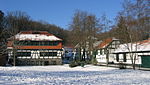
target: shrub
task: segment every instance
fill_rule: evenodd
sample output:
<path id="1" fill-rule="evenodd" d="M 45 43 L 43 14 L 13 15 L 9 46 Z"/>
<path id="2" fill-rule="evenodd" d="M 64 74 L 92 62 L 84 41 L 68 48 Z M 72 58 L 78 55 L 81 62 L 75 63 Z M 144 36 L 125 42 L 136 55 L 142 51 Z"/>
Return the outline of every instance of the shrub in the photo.
<path id="1" fill-rule="evenodd" d="M 90 60 L 86 60 L 85 63 L 86 64 L 92 64 Z"/>
<path id="2" fill-rule="evenodd" d="M 119 62 L 119 69 L 126 69 L 126 65 L 122 62 Z"/>
<path id="3" fill-rule="evenodd" d="M 98 63 L 96 59 L 92 59 L 92 63 L 93 65 L 97 65 L 97 63 Z"/>
<path id="4" fill-rule="evenodd" d="M 85 63 L 85 61 L 84 63 L 83 61 L 78 64 L 82 67 L 84 67 Z"/>
<path id="5" fill-rule="evenodd" d="M 85 61 L 72 61 L 69 65 L 69 67 L 74 67 L 79 66 L 84 67 L 85 63 L 86 65 Z"/>
<path id="6" fill-rule="evenodd" d="M 69 65 L 69 67 L 75 67 L 79 65 L 80 64 L 76 61 L 72 61 Z"/>

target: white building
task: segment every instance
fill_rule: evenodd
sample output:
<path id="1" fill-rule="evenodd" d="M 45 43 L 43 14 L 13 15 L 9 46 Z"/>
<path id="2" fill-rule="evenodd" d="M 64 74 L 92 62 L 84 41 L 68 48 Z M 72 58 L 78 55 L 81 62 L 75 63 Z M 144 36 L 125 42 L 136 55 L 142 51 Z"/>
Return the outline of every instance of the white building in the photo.
<path id="1" fill-rule="evenodd" d="M 113 38 L 109 38 L 104 40 L 97 46 L 97 51 L 96 58 L 99 64 L 113 63 L 115 59 L 115 55 L 113 54 L 118 46 L 119 46 L 120 43 L 118 39 Z M 108 57 L 108 62 L 107 60 Z"/>
<path id="2" fill-rule="evenodd" d="M 13 37 L 9 38 L 7 47 L 8 51 L 9 60 L 12 61 L 13 65 L 15 63 L 17 65 L 44 65 L 57 64 L 61 64 L 62 62 L 62 39 L 59 38 L 45 31 L 25 31 L 17 34 Z M 14 50 L 15 48 L 15 52 Z"/>
<path id="3" fill-rule="evenodd" d="M 135 63 L 136 61 L 135 65 L 136 64 L 143 67 L 150 67 L 150 39 L 142 41 L 136 43 L 132 43 L 122 44 L 118 47 L 114 53 L 116 56 L 116 58 L 114 62 L 117 63 L 122 62 L 126 64 L 132 64 L 131 60 L 131 56 L 132 58 L 136 58 L 135 61 L 136 59 Z"/>

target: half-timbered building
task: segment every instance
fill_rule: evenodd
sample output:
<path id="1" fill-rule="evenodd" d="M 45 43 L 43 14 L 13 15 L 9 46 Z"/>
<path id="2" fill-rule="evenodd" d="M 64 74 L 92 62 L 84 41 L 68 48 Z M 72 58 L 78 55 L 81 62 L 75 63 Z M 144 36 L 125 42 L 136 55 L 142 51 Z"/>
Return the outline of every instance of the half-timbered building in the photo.
<path id="1" fill-rule="evenodd" d="M 110 38 L 103 40 L 97 47 L 97 51 L 96 58 L 99 64 L 113 63 L 114 61 L 115 55 L 113 53 L 117 48 L 119 46 L 120 42 L 118 39 L 114 38 Z"/>
<path id="2" fill-rule="evenodd" d="M 58 64 L 62 64 L 62 39 L 59 38 L 45 31 L 23 31 L 8 39 L 8 48 L 7 46 L 8 51 L 9 61 L 11 61 L 11 63 L 18 65 L 45 65 Z"/>

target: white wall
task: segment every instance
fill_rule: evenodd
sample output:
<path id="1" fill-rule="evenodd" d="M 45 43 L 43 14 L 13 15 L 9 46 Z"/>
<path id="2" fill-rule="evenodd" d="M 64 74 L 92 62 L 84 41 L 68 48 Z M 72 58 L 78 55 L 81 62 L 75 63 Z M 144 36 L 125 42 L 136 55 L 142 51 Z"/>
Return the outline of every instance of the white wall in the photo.
<path id="1" fill-rule="evenodd" d="M 97 58 L 98 63 L 106 63 L 107 59 L 106 61 L 106 55 L 96 55 L 96 60 Z"/>
<path id="2" fill-rule="evenodd" d="M 130 53 L 126 54 L 126 60 L 127 58 L 126 62 L 123 62 L 123 54 L 119 54 L 119 62 L 116 61 L 116 58 L 114 62 L 117 63 L 122 62 L 128 64 L 132 64 L 131 57 L 130 59 L 130 54 L 128 54 Z M 150 55 L 150 53 L 146 52 L 148 53 L 135 53 L 136 57 L 136 63 L 134 64 L 142 64 L 141 57 L 141 55 Z"/>

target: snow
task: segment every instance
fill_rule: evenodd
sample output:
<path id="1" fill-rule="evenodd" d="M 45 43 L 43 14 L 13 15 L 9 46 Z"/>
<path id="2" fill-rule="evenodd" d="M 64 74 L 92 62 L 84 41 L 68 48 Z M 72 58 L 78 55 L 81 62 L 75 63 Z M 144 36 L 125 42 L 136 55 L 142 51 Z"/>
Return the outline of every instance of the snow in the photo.
<path id="1" fill-rule="evenodd" d="M 62 40 L 53 35 L 49 35 L 48 37 L 48 35 L 40 34 L 18 34 L 14 37 L 16 37 L 16 39 L 23 40 L 38 40 L 36 41 L 41 40 L 45 40 L 56 41 L 60 41 Z"/>
<path id="2" fill-rule="evenodd" d="M 37 85 L 132 85 L 149 85 L 150 81 L 150 73 L 149 71 L 133 70 L 130 69 L 120 70 L 116 68 L 106 67 L 99 66 L 87 65 L 85 67 L 81 67 L 69 68 L 69 66 L 67 65 L 58 65 L 54 66 L 31 66 L 5 67 L 0 67 L 0 84 L 3 85 L 28 85 L 32 84 Z"/>
<path id="3" fill-rule="evenodd" d="M 119 53 L 124 52 L 134 51 L 132 52 L 141 51 L 150 51 L 150 42 L 145 42 L 147 43 L 139 44 L 140 43 L 134 44 L 136 43 L 130 44 L 132 43 L 123 44 L 119 45 L 119 46 L 114 53 L 118 53 L 121 52 Z M 132 48 L 131 49 L 131 47 L 132 47 Z"/>
<path id="4" fill-rule="evenodd" d="M 93 43 L 93 47 L 97 47 L 102 41 L 95 41 L 97 42 Z"/>

